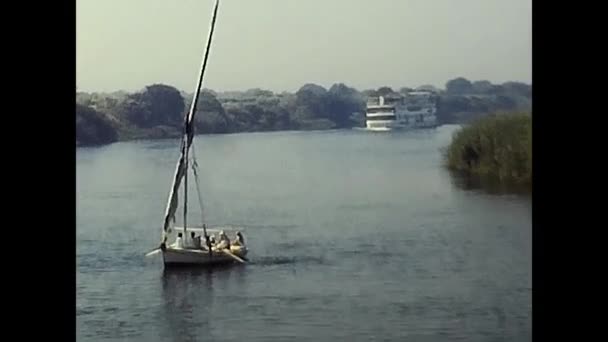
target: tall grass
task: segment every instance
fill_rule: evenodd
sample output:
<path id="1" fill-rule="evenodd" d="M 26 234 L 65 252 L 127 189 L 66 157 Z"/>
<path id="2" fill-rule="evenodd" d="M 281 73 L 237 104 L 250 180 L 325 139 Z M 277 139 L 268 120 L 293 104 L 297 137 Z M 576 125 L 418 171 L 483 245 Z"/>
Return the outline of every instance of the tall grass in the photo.
<path id="1" fill-rule="evenodd" d="M 500 113 L 485 117 L 459 130 L 453 135 L 451 143 L 444 152 L 444 159 L 447 167 L 453 170 L 460 171 L 475 175 L 496 177 L 500 181 L 519 183 L 532 185 L 532 131 L 531 114 L 527 112 L 518 112 L 516 113 Z"/>

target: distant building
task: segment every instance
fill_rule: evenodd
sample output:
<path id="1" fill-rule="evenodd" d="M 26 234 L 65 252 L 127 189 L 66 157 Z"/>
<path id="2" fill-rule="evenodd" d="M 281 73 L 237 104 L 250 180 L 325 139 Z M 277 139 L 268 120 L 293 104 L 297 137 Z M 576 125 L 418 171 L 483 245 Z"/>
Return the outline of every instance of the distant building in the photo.
<path id="1" fill-rule="evenodd" d="M 436 107 L 437 95 L 432 91 L 424 91 L 416 90 L 407 92 L 405 95 L 395 93 L 384 96 L 376 96 L 368 98 L 366 110 L 366 128 L 373 131 L 387 131 L 404 129 L 431 128 L 437 126 Z"/>

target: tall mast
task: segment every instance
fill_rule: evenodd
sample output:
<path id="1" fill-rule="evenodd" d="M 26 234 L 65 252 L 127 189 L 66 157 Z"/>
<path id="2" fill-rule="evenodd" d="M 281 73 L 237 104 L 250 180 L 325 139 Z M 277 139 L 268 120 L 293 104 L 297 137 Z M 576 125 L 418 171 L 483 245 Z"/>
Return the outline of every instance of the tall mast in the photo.
<path id="1" fill-rule="evenodd" d="M 191 105 L 190 111 L 188 115 L 187 124 L 190 126 L 195 115 L 201 88 L 210 50 L 211 43 L 215 25 L 217 13 L 219 5 L 219 0 L 216 0 L 215 2 L 213 14 L 209 32 L 206 45 L 205 52 L 202 62 L 198 81 Z M 188 143 L 187 147 L 189 148 L 191 144 L 192 140 L 192 135 L 190 130 Z"/>
<path id="2" fill-rule="evenodd" d="M 182 151 L 175 170 L 174 179 L 167 204 L 163 228 L 163 241 L 165 237 L 165 233 L 169 226 L 171 220 L 174 220 L 177 206 L 177 194 L 182 177 L 186 183 L 184 193 L 185 197 L 184 206 L 184 234 L 186 229 L 187 199 L 187 176 L 188 154 L 189 149 L 192 143 L 193 135 L 193 121 L 197 106 L 201 88 L 202 86 L 204 73 L 206 68 L 212 40 L 219 4 L 219 0 L 216 0 L 215 3 L 209 32 L 206 44 L 205 51 L 201 65 L 198 80 L 189 112 L 185 118 L 185 131 L 184 138 L 182 142 Z M 206 228 L 204 233 L 207 238 Z"/>
<path id="3" fill-rule="evenodd" d="M 187 219 L 188 189 L 188 164 L 189 160 L 188 159 L 189 150 L 187 147 L 185 152 L 184 177 L 184 197 L 183 214 L 184 236 L 184 242 L 186 238 L 187 240 Z"/>

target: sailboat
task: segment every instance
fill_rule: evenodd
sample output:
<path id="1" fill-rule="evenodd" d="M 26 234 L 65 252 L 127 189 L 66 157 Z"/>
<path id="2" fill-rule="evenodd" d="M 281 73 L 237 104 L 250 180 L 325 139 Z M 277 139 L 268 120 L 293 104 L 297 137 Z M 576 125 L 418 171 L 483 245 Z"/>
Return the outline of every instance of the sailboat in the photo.
<path id="1" fill-rule="evenodd" d="M 242 232 L 226 229 L 207 229 L 203 219 L 202 227 L 188 227 L 188 168 L 191 167 L 195 178 L 198 197 L 202 215 L 203 209 L 197 170 L 198 166 L 193 144 L 194 134 L 194 118 L 209 54 L 220 0 L 216 0 L 214 6 L 210 28 L 200 70 L 196 88 L 190 108 L 184 119 L 184 129 L 181 141 L 180 154 L 175 170 L 173 180 L 166 207 L 161 234 L 161 241 L 159 246 L 145 255 L 150 256 L 162 253 L 164 266 L 179 265 L 198 265 L 207 266 L 231 263 L 246 263 L 247 249 Z M 183 179 L 183 227 L 175 226 L 178 203 L 178 194 Z M 231 238 L 230 233 L 236 235 Z"/>

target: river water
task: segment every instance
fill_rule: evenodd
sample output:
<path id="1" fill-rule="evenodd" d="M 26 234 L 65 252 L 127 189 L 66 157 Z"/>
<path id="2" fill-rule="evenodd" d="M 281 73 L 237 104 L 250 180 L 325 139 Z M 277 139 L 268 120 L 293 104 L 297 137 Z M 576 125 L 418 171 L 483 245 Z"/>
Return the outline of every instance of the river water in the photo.
<path id="1" fill-rule="evenodd" d="M 447 145 L 456 126 L 443 126 L 438 129 L 384 134 L 347 130 L 311 132 L 285 132 L 198 136 L 195 141 L 206 222 L 212 225 L 230 225 L 242 228 L 250 249 L 250 264 L 211 271 L 188 269 L 176 271 L 164 270 L 160 257 L 145 258 L 143 254 L 158 244 L 165 203 L 178 154 L 178 140 L 123 142 L 102 147 L 77 149 L 77 340 L 82 341 L 504 341 L 531 341 L 531 197 L 522 194 L 494 193 L 465 185 L 441 167 L 440 148 Z M 194 186 L 190 187 L 190 222 L 201 222 Z"/>

